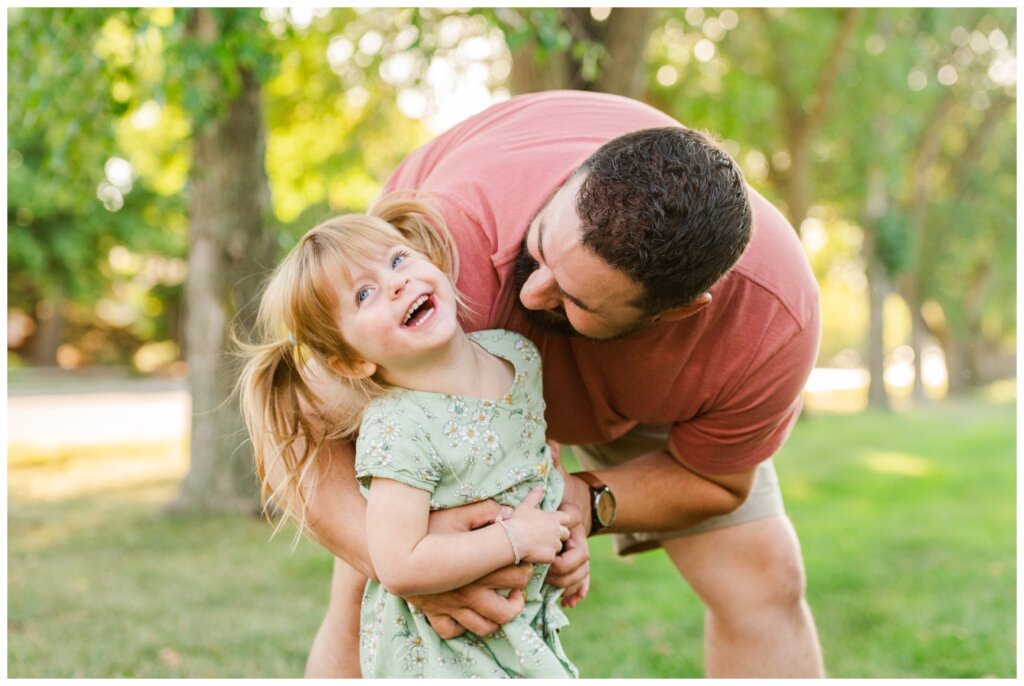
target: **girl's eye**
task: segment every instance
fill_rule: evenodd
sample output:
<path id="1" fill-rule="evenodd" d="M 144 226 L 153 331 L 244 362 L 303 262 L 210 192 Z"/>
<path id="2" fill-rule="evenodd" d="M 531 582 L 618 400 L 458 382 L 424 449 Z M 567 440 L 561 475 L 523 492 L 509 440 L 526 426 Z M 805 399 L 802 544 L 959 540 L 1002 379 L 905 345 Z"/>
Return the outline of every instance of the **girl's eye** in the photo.
<path id="1" fill-rule="evenodd" d="M 391 259 L 391 268 L 394 269 L 400 264 L 408 257 L 408 253 L 403 251 L 395 254 Z"/>
<path id="2" fill-rule="evenodd" d="M 365 287 L 358 290 L 356 294 L 356 300 L 357 304 L 361 304 L 370 294 L 370 287 Z"/>

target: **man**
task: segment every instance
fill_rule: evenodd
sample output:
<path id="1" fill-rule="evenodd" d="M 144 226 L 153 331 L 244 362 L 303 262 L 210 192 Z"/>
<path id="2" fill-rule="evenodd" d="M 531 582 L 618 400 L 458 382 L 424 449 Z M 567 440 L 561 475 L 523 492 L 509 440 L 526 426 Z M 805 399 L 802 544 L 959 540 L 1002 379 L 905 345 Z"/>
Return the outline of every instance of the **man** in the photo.
<path id="1" fill-rule="evenodd" d="M 386 190 L 416 189 L 437 207 L 454 235 L 460 258 L 459 287 L 471 307 L 466 329 L 507 328 L 531 337 L 542 354 L 549 438 L 574 446 L 587 472 L 567 477 L 564 507 L 580 509 L 582 523 L 548 578 L 564 587 L 584 586 L 589 572 L 584 535 L 611 532 L 622 555 L 662 546 L 706 606 L 705 665 L 709 677 L 824 675 L 814 623 L 804 599 L 804 575 L 797 537 L 784 512 L 771 457 L 784 442 L 801 408 L 800 393 L 817 354 L 819 327 L 818 291 L 793 229 L 776 209 L 746 185 L 736 164 L 710 141 L 644 104 L 612 95 L 559 91 L 517 97 L 474 116 L 410 155 L 391 176 Z M 352 475 L 351 447 L 333 444 L 311 507 L 312 533 L 337 555 L 330 606 L 311 653 L 307 676 L 357 676 L 358 611 L 367 565 L 362 507 Z M 492 631 L 517 608 L 492 590 L 520 583 L 512 569 L 459 591 L 411 600 L 425 611 L 441 634 Z M 475 509 L 465 519 L 487 517 Z"/>

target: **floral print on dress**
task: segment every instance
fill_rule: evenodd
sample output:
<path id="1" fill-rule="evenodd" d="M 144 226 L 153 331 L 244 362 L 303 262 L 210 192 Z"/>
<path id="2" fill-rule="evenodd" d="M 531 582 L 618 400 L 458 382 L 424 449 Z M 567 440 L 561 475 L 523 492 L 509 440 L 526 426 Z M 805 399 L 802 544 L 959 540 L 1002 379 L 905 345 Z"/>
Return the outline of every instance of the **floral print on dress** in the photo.
<path id="1" fill-rule="evenodd" d="M 483 331 L 469 335 L 491 353 L 509 361 L 515 369 L 511 386 L 500 399 L 478 399 L 394 388 L 367 408 L 357 441 L 356 474 L 365 495 L 373 477 L 391 478 L 429 492 L 432 511 L 493 498 L 503 505 L 516 506 L 537 484 L 546 487 L 540 507 L 549 511 L 556 509 L 562 497 L 563 481 L 555 469 L 547 446 L 539 353 L 527 339 L 507 331 Z M 432 630 L 424 615 L 400 598 L 386 593 L 378 583 L 370 582 L 365 590 L 360 635 L 360 657 L 364 676 L 513 678 L 518 677 L 577 677 L 577 670 L 563 652 L 555 630 L 569 623 L 557 602 L 561 591 L 544 583 L 548 565 L 534 565 L 534 573 L 524 592 L 526 606 L 523 612 L 494 635 L 482 638 L 467 634 L 445 642 Z"/>

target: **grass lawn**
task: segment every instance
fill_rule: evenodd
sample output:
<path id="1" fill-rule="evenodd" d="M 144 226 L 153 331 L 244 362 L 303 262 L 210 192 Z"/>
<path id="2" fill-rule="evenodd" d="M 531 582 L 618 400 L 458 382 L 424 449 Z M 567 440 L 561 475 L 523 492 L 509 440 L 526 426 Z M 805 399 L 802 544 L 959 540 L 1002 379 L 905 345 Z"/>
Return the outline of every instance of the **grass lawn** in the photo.
<path id="1" fill-rule="evenodd" d="M 808 575 L 808 593 L 824 647 L 829 674 L 834 677 L 1015 677 L 1016 669 L 1015 405 L 957 401 L 897 414 L 813 415 L 800 423 L 777 461 L 790 516 L 800 534 Z M 78 497 L 47 501 L 12 497 L 8 505 L 8 676 L 13 677 L 298 677 L 325 606 L 331 565 L 329 554 L 304 540 L 292 552 L 290 534 L 271 539 L 267 523 L 230 516 L 163 517 L 157 512 L 176 490 L 174 481 L 162 480 Z M 569 614 L 573 624 L 562 633 L 566 648 L 586 677 L 696 677 L 702 674 L 702 608 L 661 552 L 615 560 L 608 540 L 591 541 L 594 581 L 590 597 Z"/>

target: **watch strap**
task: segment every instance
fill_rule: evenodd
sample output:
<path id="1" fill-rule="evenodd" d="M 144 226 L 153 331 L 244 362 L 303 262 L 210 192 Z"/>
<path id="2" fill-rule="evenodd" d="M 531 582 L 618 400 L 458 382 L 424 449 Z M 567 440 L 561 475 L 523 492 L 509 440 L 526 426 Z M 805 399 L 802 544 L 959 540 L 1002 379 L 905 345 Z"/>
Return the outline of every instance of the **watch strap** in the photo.
<path id="1" fill-rule="evenodd" d="M 607 490 L 610 494 L 610 491 L 604 482 L 591 472 L 585 471 L 573 472 L 573 475 L 581 479 L 588 485 L 590 493 L 591 525 L 589 535 L 594 535 L 607 527 L 600 521 L 597 511 L 597 498 L 598 494 Z"/>
<path id="2" fill-rule="evenodd" d="M 573 472 L 573 475 L 584 481 L 592 489 L 600 490 L 608 487 L 605 483 L 592 473 L 587 471 Z"/>

